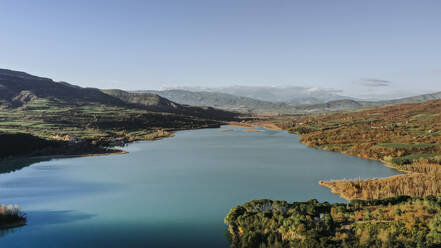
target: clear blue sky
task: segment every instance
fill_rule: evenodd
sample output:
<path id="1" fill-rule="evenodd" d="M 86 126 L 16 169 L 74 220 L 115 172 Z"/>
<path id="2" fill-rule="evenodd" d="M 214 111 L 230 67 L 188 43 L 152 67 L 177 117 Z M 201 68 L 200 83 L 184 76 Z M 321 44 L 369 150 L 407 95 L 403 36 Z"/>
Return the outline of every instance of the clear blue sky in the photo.
<path id="1" fill-rule="evenodd" d="M 196 0 L 120 1 L 2 0 L 0 4 L 0 55 L 0 67 L 19 70 L 84 86 L 107 88 L 140 89 L 154 89 L 170 85 L 189 86 L 255 85 L 297 85 L 344 89 L 345 93 L 358 94 L 389 92 L 435 91 L 441 89 L 441 1 L 390 0 L 344 1 L 220 0 Z"/>

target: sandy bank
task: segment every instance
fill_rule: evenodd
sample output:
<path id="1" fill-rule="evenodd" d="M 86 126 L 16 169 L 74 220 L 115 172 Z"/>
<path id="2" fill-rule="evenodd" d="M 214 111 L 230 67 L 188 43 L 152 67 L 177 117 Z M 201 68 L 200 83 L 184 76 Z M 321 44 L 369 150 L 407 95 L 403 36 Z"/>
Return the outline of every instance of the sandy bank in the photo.
<path id="1" fill-rule="evenodd" d="M 242 131 L 246 132 L 260 132 L 260 130 L 252 129 L 251 130 L 249 129 L 245 130 Z"/>

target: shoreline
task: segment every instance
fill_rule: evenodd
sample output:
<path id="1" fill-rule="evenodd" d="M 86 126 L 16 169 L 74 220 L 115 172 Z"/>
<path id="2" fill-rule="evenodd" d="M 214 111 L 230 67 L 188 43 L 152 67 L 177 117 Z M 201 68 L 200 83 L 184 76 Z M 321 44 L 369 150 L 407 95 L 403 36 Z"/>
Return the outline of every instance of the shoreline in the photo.
<path id="1" fill-rule="evenodd" d="M 122 150 L 114 149 L 114 151 L 110 151 L 101 153 L 92 153 L 74 154 L 70 154 L 48 155 L 28 156 L 22 156 L 9 158 L 0 160 L 0 164 L 3 163 L 13 162 L 17 161 L 28 160 L 26 159 L 33 160 L 43 160 L 60 159 L 67 158 L 88 157 L 105 156 L 112 155 L 116 155 L 120 154 L 121 155 L 126 154 L 129 152 Z"/>
<path id="2" fill-rule="evenodd" d="M 410 171 L 404 169 L 394 165 L 388 161 L 373 158 L 369 158 L 358 156 L 342 151 L 332 151 L 318 147 L 312 147 L 303 142 L 299 140 L 300 142 L 307 147 L 318 149 L 323 151 L 336 152 L 352 156 L 359 158 L 373 160 L 379 162 L 384 166 L 394 170 L 398 172 L 402 172 L 402 174 L 384 177 L 376 177 L 365 179 L 359 179 L 361 180 L 353 179 L 347 180 L 343 179 L 337 180 L 321 180 L 317 183 L 321 186 L 326 187 L 330 189 L 331 193 L 337 195 L 343 199 L 348 201 L 360 198 L 353 198 L 348 196 L 343 192 L 339 191 L 337 186 L 333 185 L 337 182 L 371 181 L 380 180 L 384 180 L 386 181 L 395 179 L 393 178 L 407 177 L 417 175 L 422 173 Z M 258 127 L 262 127 L 267 129 L 276 130 L 281 130 L 288 131 L 279 127 L 273 123 L 269 123 L 264 120 L 260 121 L 251 121 L 246 123 L 232 122 L 228 123 L 229 125 L 247 129 Z M 297 134 L 301 139 L 302 135 L 300 134 L 294 133 L 292 134 Z"/>
<path id="3" fill-rule="evenodd" d="M 114 152 L 98 153 L 89 153 L 73 155 L 49 155 L 35 156 L 19 158 L 12 159 L 10 160 L 27 159 L 59 159 L 68 158 L 87 157 L 96 157 L 101 156 L 116 155 L 120 154 L 121 155 L 130 153 L 128 151 L 120 150 L 115 150 Z M 0 161 L 3 162 L 5 161 Z"/>
<path id="4" fill-rule="evenodd" d="M 103 156 L 118 155 L 122 155 L 127 154 L 130 152 L 121 149 L 117 149 L 117 147 L 122 147 L 129 144 L 140 141 L 157 141 L 166 138 L 171 138 L 175 136 L 175 132 L 180 131 L 191 130 L 195 130 L 209 128 L 221 128 L 222 124 L 227 124 L 224 122 L 219 125 L 220 126 L 214 127 L 203 127 L 187 129 L 163 130 L 160 134 L 155 133 L 142 139 L 135 139 L 123 142 L 121 146 L 117 145 L 109 147 L 108 151 L 100 153 L 88 153 L 70 154 L 48 155 L 26 156 L 27 155 L 8 158 L 0 159 L 0 164 L 5 163 L 18 161 L 30 159 L 28 160 L 39 160 L 39 159 L 43 160 L 60 159 L 67 158 L 90 157 Z"/>
<path id="5" fill-rule="evenodd" d="M 337 195 L 343 199 L 349 201 L 360 198 L 355 198 L 349 197 L 343 192 L 339 191 L 337 186 L 334 184 L 340 182 L 356 182 L 380 180 L 391 180 L 395 178 L 410 176 L 414 175 L 421 174 L 421 173 L 409 171 L 398 167 L 394 165 L 388 161 L 373 158 L 369 158 L 358 156 L 342 151 L 332 151 L 328 150 L 318 147 L 312 147 L 299 140 L 303 144 L 308 147 L 319 149 L 324 151 L 335 152 L 352 156 L 359 158 L 371 160 L 379 162 L 386 167 L 402 173 L 402 174 L 384 177 L 376 177 L 364 179 L 356 180 L 358 179 L 351 179 L 347 180 L 343 179 L 335 180 L 321 180 L 317 183 L 321 186 L 329 188 L 332 193 Z M 301 134 L 296 134 L 301 137 Z"/>
<path id="6" fill-rule="evenodd" d="M 384 177 L 377 177 L 362 179 L 357 179 L 323 180 L 319 181 L 319 185 L 329 188 L 333 194 L 337 194 L 342 198 L 346 200 L 361 200 L 380 199 L 404 195 L 414 197 L 439 196 L 441 194 L 438 182 L 439 182 L 441 174 L 440 165 L 436 163 L 424 162 L 416 162 L 409 164 L 404 168 L 382 159 L 368 158 L 375 161 L 381 162 L 383 166 L 387 167 L 401 173 L 396 175 Z M 360 156 L 344 153 L 353 156 L 358 157 Z M 424 189 L 422 192 L 416 189 Z"/>

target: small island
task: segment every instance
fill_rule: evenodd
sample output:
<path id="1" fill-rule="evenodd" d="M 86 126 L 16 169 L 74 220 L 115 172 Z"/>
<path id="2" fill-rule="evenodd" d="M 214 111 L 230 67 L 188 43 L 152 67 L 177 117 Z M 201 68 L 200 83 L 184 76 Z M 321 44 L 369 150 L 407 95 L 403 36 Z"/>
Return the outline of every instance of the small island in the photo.
<path id="1" fill-rule="evenodd" d="M 0 229 L 4 229 L 16 227 L 25 225 L 26 223 L 26 217 L 24 213 L 22 213 L 20 207 L 17 205 L 10 205 L 4 206 L 6 205 L 0 205 Z"/>

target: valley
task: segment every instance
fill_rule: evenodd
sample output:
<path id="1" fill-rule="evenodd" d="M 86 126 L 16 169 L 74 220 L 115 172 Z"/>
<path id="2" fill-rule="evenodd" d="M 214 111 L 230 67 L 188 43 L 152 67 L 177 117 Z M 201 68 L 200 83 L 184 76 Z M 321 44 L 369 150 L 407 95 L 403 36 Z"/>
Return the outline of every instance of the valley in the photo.
<path id="1" fill-rule="evenodd" d="M 432 198 L 441 195 L 441 171 L 440 120 L 441 100 L 418 101 L 437 98 L 437 94 L 389 102 L 358 104 L 359 109 L 353 109 L 347 105 L 335 108 L 327 103 L 326 107 L 292 107 L 282 103 L 270 104 L 265 113 L 256 114 L 255 109 L 245 106 L 246 111 L 232 112 L 226 103 L 216 106 L 220 108 L 188 105 L 174 102 L 153 93 L 83 88 L 69 84 L 10 70 L 1 70 L 0 146 L 1 171 L 10 173 L 40 161 L 44 163 L 52 158 L 71 158 L 80 156 L 122 154 L 127 153 L 122 147 L 134 141 L 156 140 L 174 136 L 175 131 L 208 128 L 217 128 L 229 124 L 218 133 L 227 137 L 231 135 L 260 136 L 271 130 L 277 133 L 281 130 L 300 135 L 299 141 L 310 147 L 376 160 L 405 173 L 382 178 L 385 174 L 376 174 L 371 179 L 364 173 L 354 174 L 352 179 L 340 179 L 337 174 L 332 177 L 316 178 L 315 184 L 330 188 L 332 193 L 352 202 L 348 205 L 321 203 L 316 201 L 287 203 L 267 201 L 264 205 L 282 204 L 284 209 L 294 209 L 295 216 L 311 216 L 300 222 L 304 227 L 293 224 L 288 225 L 286 232 L 279 228 L 259 230 L 264 227 L 245 224 L 244 220 L 258 216 L 283 226 L 292 217 L 284 210 L 278 215 L 273 214 L 282 211 L 278 208 L 254 210 L 250 213 L 234 208 L 227 219 L 233 245 L 248 247 L 252 244 L 306 245 L 321 242 L 330 247 L 334 245 L 370 246 L 365 237 L 377 237 L 375 245 L 384 245 L 389 243 L 415 245 L 417 241 L 431 247 L 439 242 L 433 230 L 438 214 L 438 198 Z M 380 238 L 387 231 L 392 236 L 390 229 L 392 224 L 397 231 L 393 235 L 407 235 L 415 229 L 417 221 L 425 231 L 418 238 L 400 241 Z M 293 206 L 301 206 L 327 210 L 329 215 L 328 219 L 315 221 L 317 213 L 305 213 Z M 402 218 L 388 213 L 411 210 L 413 218 Z M 25 219 L 11 219 L 3 220 L 6 226 L 8 221 L 22 225 Z M 369 201 L 391 198 L 392 206 L 382 203 Z M 366 211 L 376 211 L 380 214 L 359 217 Z M 403 209 L 397 210 L 396 201 L 407 204 Z M 382 107 L 381 106 L 402 102 L 417 102 Z M 280 107 L 289 108 L 291 112 L 279 112 Z M 242 96 L 241 100 L 252 101 Z M 262 102 L 253 102 L 260 106 Z M 213 99 L 211 94 L 207 99 Z"/>
<path id="2" fill-rule="evenodd" d="M 440 1 L 281 1 L 225 0 L 221 1 L 87 0 L 66 1 L 4 0 L 0 2 L 0 26 L 4 32 L 0 44 L 0 248 L 146 248 L 441 248 L 441 65 Z"/>

